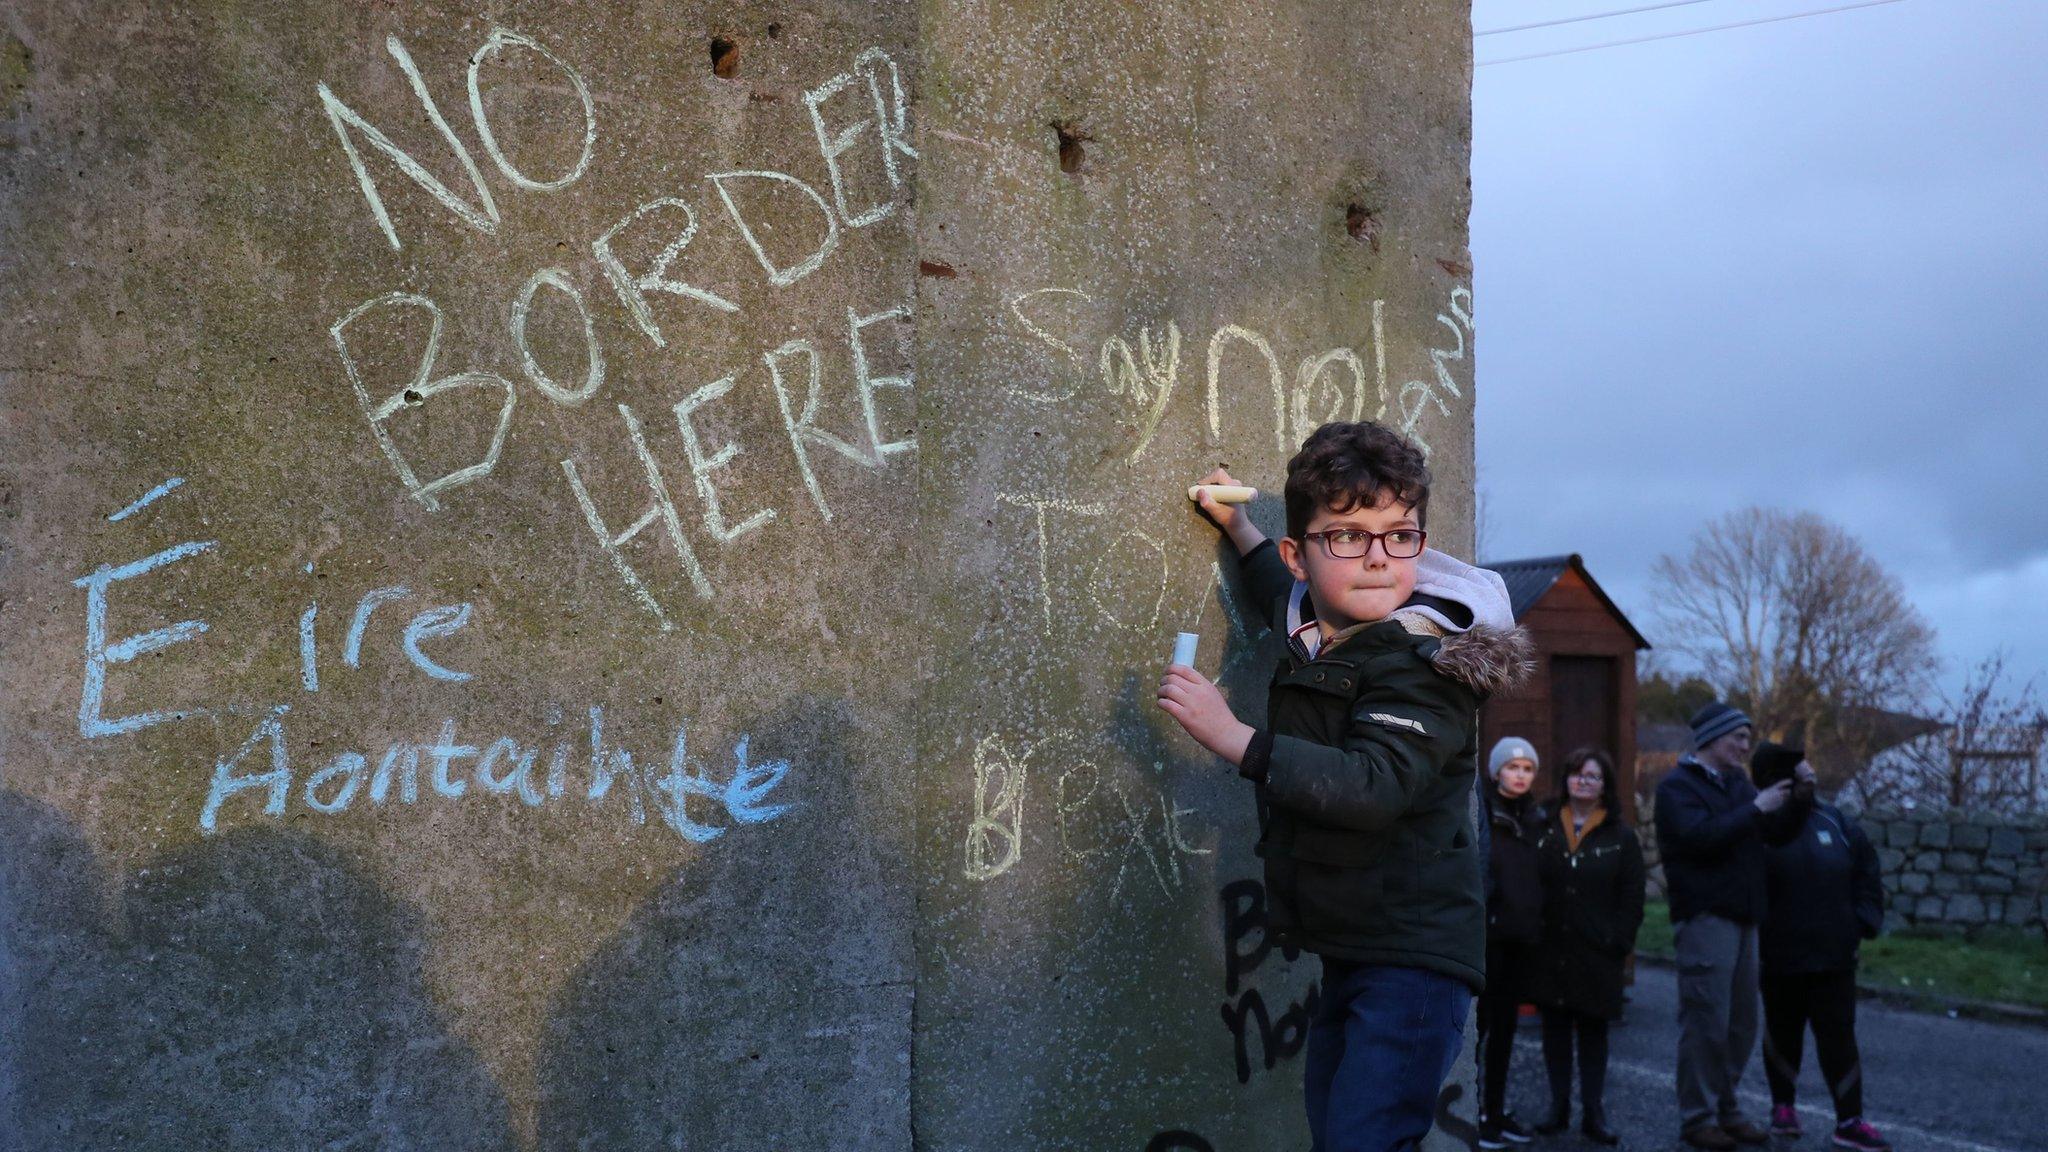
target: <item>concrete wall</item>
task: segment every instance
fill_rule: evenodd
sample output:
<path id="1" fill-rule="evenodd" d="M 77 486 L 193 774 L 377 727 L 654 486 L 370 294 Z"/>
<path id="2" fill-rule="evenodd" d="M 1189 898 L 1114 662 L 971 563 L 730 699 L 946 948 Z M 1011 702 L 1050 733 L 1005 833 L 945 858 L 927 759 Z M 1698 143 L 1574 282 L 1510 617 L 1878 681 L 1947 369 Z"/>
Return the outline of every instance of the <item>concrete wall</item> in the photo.
<path id="1" fill-rule="evenodd" d="M 0 1146 L 47 1148 L 1246 1148 L 1300 1144 L 1298 1049 L 1315 966 L 1264 947 L 1249 795 L 1234 777 L 1160 719 L 1148 696 L 1175 630 L 1203 632 L 1202 665 L 1255 713 L 1271 644 L 1230 600 L 1233 572 L 1177 491 L 1217 462 L 1272 490 L 1299 435 L 1328 416 L 1381 416 L 1431 445 L 1435 544 L 1470 547 L 1472 306 L 1467 248 L 1470 28 L 1460 4 L 654 5 L 220 4 L 161 12 L 51 0 L 0 20 L 0 810 Z M 1469 1103 L 1451 1086 L 1449 1126 L 1469 1134 Z"/>

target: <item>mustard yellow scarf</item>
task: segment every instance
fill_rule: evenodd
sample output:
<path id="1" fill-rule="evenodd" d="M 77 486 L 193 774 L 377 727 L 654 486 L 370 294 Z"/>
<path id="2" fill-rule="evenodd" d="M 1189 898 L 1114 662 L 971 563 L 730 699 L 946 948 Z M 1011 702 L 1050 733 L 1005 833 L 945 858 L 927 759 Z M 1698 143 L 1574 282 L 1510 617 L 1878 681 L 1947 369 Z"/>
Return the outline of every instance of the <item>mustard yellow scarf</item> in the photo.
<path id="1" fill-rule="evenodd" d="M 1574 832 L 1572 814 L 1569 804 L 1560 809 L 1560 818 L 1569 854 L 1575 854 L 1586 837 L 1590 835 L 1604 820 L 1606 816 L 1604 806 L 1597 807 L 1589 814 L 1581 828 Z"/>

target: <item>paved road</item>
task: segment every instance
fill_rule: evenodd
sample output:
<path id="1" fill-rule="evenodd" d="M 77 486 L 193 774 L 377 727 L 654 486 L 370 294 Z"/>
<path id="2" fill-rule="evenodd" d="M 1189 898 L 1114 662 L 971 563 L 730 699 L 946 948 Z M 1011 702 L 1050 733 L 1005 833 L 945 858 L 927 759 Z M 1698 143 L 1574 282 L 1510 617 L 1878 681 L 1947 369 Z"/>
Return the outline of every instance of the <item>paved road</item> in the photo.
<path id="1" fill-rule="evenodd" d="M 1859 1011 L 1859 1039 L 1863 1053 L 1866 1114 L 1900 1152 L 2030 1152 L 2048 1149 L 2048 1030 L 1958 1019 L 1900 1010 L 1864 1000 Z M 1672 1077 L 1676 1048 L 1676 980 L 1671 969 L 1641 965 L 1627 1019 L 1612 1032 L 1609 1101 L 1612 1125 L 1623 1135 L 1625 1149 L 1680 1149 Z M 1511 1107 L 1530 1124 L 1548 1109 L 1537 1020 L 1525 1017 L 1519 1032 L 1509 1094 Z M 1827 1149 L 1833 1111 L 1813 1060 L 1810 1036 L 1799 1089 L 1799 1104 L 1807 1135 L 1798 1142 L 1778 1141 L 1778 1152 Z M 1753 1057 L 1743 1080 L 1743 1098 L 1752 1119 L 1762 1124 L 1769 1115 L 1768 1093 L 1758 1058 Z M 1534 1145 L 1578 1152 L 1597 1148 L 1574 1133 Z"/>

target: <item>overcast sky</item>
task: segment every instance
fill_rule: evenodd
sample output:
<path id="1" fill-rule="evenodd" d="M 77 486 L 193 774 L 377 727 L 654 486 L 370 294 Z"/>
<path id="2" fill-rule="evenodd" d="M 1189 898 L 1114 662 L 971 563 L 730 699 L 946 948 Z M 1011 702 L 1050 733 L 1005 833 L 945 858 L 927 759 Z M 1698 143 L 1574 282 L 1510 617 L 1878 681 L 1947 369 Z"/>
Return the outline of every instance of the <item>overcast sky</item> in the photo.
<path id="1" fill-rule="evenodd" d="M 2035 0 L 1907 0 L 1887 6 L 1476 70 L 1474 155 L 1479 467 L 1488 560 L 1575 551 L 1654 644 L 1659 640 L 1649 568 L 1718 514 L 1752 504 L 1814 510 L 1848 529 L 1895 575 L 1938 632 L 1950 677 L 2003 645 L 2015 670 L 2048 688 L 2048 235 L 2048 4 Z M 1478 61 L 1834 6 L 1845 0 L 1711 0 L 1665 11 L 1477 39 Z M 1638 6 L 1650 0 L 1476 0 L 1476 30 Z"/>

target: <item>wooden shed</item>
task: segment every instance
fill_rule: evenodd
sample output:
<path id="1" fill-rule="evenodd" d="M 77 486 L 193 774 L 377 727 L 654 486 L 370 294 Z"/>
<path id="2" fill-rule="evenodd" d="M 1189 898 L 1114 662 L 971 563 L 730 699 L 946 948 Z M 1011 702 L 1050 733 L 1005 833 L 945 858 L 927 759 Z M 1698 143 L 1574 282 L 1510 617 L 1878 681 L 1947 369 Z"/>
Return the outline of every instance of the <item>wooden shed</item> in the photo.
<path id="1" fill-rule="evenodd" d="M 1652 647 L 1589 574 L 1579 554 L 1485 564 L 1505 579 L 1516 619 L 1532 634 L 1537 650 L 1537 670 L 1520 690 L 1493 698 L 1481 712 L 1481 764 L 1495 741 L 1510 735 L 1530 740 L 1543 760 L 1538 795 L 1549 796 L 1555 785 L 1558 758 L 1579 746 L 1590 745 L 1608 750 L 1617 764 L 1621 797 L 1633 795 L 1636 760 L 1636 652 Z"/>

